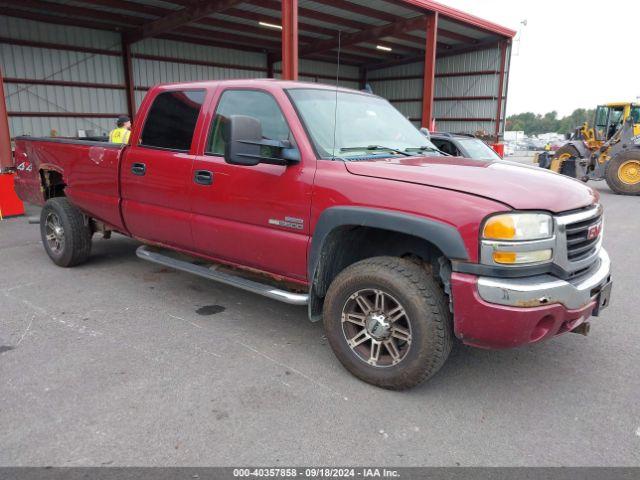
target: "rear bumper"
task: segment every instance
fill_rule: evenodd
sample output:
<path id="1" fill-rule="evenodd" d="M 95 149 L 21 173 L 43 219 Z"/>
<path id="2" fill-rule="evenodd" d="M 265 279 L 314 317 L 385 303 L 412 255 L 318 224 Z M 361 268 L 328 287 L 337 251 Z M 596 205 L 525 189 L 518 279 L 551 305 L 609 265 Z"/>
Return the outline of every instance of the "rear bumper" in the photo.
<path id="1" fill-rule="evenodd" d="M 572 330 L 589 318 L 596 307 L 598 294 L 601 288 L 610 281 L 610 261 L 606 252 L 601 250 L 598 267 L 585 276 L 573 281 L 564 281 L 550 275 L 539 275 L 525 278 L 499 279 L 454 272 L 451 281 L 454 304 L 454 326 L 456 335 L 466 344 L 486 348 L 509 348 L 541 341 Z"/>

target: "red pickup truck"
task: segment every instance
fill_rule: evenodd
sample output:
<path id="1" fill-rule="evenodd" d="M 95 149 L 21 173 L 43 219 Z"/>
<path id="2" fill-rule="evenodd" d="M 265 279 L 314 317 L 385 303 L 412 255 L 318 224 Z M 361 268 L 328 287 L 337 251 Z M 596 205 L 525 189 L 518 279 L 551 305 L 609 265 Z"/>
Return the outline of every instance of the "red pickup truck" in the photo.
<path id="1" fill-rule="evenodd" d="M 611 291 L 610 260 L 602 245 L 602 210 L 596 193 L 584 184 L 550 172 L 501 161 L 479 161 L 440 155 L 430 142 L 384 99 L 364 92 L 313 84 L 268 80 L 235 80 L 164 85 L 151 88 L 138 113 L 128 146 L 68 139 L 18 137 L 14 159 L 17 171 L 16 188 L 21 199 L 43 206 L 40 223 L 43 245 L 53 262 L 67 268 L 88 259 L 93 234 L 117 232 L 140 240 L 143 244 L 136 253 L 142 258 L 294 304 L 307 305 L 311 321 L 323 320 L 328 340 L 341 363 L 357 377 L 390 390 L 408 388 L 433 375 L 447 359 L 455 337 L 469 345 L 487 348 L 514 347 L 544 340 L 569 331 L 587 333 L 587 319 L 607 305 Z"/>

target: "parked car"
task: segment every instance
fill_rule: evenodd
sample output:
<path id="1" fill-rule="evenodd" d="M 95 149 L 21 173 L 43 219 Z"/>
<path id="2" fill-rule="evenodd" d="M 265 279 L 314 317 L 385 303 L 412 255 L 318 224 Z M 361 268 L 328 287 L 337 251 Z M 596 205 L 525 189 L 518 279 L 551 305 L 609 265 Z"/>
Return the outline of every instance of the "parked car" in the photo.
<path id="1" fill-rule="evenodd" d="M 442 152 L 452 156 L 483 160 L 500 160 L 501 158 L 495 151 L 484 142 L 472 135 L 432 132 L 430 135 L 430 141 Z"/>
<path id="2" fill-rule="evenodd" d="M 22 200 L 41 205 L 40 230 L 44 248 L 54 264 L 69 268 L 89 259 L 93 235 L 117 232 L 140 240 L 139 257 L 292 304 L 307 305 L 310 321 L 323 320 L 328 341 L 339 360 L 352 373 L 368 383 L 391 389 L 409 388 L 434 375 L 446 360 L 456 337 L 466 344 L 484 348 L 507 348 L 538 342 L 571 331 L 585 332 L 589 315 L 597 316 L 608 303 L 611 285 L 609 256 L 602 247 L 602 212 L 597 193 L 586 185 L 540 169 L 523 168 L 499 161 L 483 161 L 438 155 L 417 129 L 385 100 L 372 94 L 315 84 L 267 80 L 229 80 L 166 85 L 150 88 L 136 117 L 129 146 L 70 139 L 20 137 L 16 139 L 17 191 Z"/>

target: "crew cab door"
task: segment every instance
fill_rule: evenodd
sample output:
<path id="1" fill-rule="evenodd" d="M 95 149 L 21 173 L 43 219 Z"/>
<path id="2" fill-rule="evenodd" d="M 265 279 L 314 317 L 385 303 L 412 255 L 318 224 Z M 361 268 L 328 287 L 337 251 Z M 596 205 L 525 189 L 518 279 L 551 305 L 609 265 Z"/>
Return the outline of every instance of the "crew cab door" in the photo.
<path id="1" fill-rule="evenodd" d="M 139 238 L 190 250 L 193 245 L 190 221 L 191 214 L 189 196 L 193 163 L 195 156 L 191 148 L 198 123 L 200 111 L 205 98 L 205 89 L 185 90 L 162 91 L 153 99 L 140 134 L 131 140 L 133 144 L 126 149 L 121 165 L 121 182 L 122 212 L 125 225 L 132 235 Z"/>
<path id="2" fill-rule="evenodd" d="M 193 166 L 191 194 L 193 216 L 192 227 L 195 249 L 208 256 L 293 279 L 306 280 L 307 246 L 309 238 L 309 219 L 315 159 L 303 156 L 300 162 L 286 166 L 265 164 L 250 166 L 231 165 L 224 161 L 224 142 L 221 132 L 221 117 L 233 115 L 247 115 L 260 119 L 264 139 L 289 140 L 295 145 L 304 137 L 296 118 L 295 135 L 282 110 L 290 112 L 290 118 L 295 118 L 292 107 L 282 91 L 271 93 L 258 89 L 242 89 L 230 87 L 218 92 L 212 103 L 208 117 L 208 134 L 203 139 L 202 154 L 195 159 Z"/>

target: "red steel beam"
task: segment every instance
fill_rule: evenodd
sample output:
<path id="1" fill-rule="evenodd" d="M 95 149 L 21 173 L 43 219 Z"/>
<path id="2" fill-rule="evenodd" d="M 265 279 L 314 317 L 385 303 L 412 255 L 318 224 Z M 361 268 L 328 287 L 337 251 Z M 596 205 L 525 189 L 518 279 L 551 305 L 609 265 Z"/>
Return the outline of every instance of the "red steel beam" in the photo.
<path id="1" fill-rule="evenodd" d="M 287 80 L 298 80 L 298 0 L 282 0 L 282 79 Z"/>
<path id="2" fill-rule="evenodd" d="M 441 101 L 466 101 L 489 100 L 493 100 L 497 99 L 493 96 L 448 96 L 444 97 L 433 97 L 434 102 Z M 415 98 L 408 98 L 388 99 L 389 102 L 396 103 L 421 102 L 423 97 Z"/>
<path id="3" fill-rule="evenodd" d="M 124 82 L 126 90 L 127 109 L 130 118 L 133 122 L 136 112 L 136 103 L 135 98 L 133 70 L 131 48 L 131 44 L 125 41 L 125 36 L 121 35 L 122 47 L 122 58 L 123 64 Z"/>
<path id="4" fill-rule="evenodd" d="M 500 45 L 500 69 L 498 86 L 497 99 L 497 103 L 495 123 L 495 138 L 496 144 L 499 140 L 501 125 L 502 109 L 504 88 L 505 72 L 506 60 L 507 42 L 503 41 Z"/>
<path id="5" fill-rule="evenodd" d="M 324 0 L 323 3 L 348 11 L 387 22 L 394 22 L 402 19 L 403 17 L 384 11 L 362 5 L 356 4 L 349 0 Z M 440 28 L 438 31 L 439 35 L 466 43 L 477 43 L 476 39 L 471 37 L 444 29 Z M 420 42 L 423 40 L 419 37 L 410 35 L 406 35 L 405 38 L 415 42 Z"/>
<path id="6" fill-rule="evenodd" d="M 152 37 L 171 32 L 180 27 L 197 21 L 215 13 L 231 8 L 244 0 L 201 0 L 194 3 L 190 6 L 179 10 L 160 18 L 144 24 L 133 31 L 127 33 L 127 42 L 130 43 L 136 42 L 146 38 Z"/>
<path id="7" fill-rule="evenodd" d="M 458 72 L 435 73 L 435 78 L 460 77 L 470 76 L 491 75 L 496 75 L 500 72 L 496 70 L 484 70 L 480 71 Z M 406 80 L 422 80 L 424 76 L 420 75 L 398 75 L 396 76 L 392 76 L 377 78 L 371 78 L 370 81 L 375 82 L 389 81 Z"/>
<path id="8" fill-rule="evenodd" d="M 7 77 L 3 79 L 5 84 L 19 84 L 38 85 L 57 86 L 66 87 L 85 88 L 108 89 L 117 89 L 122 90 L 126 88 L 124 84 L 113 84 L 107 83 L 87 82 L 69 81 L 45 79 L 23 78 Z"/>
<path id="9" fill-rule="evenodd" d="M 8 8 L 3 6 L 1 11 L 3 15 L 48 23 L 70 26 L 79 26 L 80 19 L 45 14 L 38 12 L 20 10 L 13 8 Z M 81 19 L 81 25 L 82 27 L 100 30 L 115 31 L 121 31 L 123 28 L 119 26 L 111 24 L 89 20 Z"/>
<path id="10" fill-rule="evenodd" d="M 425 23 L 426 37 L 424 63 L 423 85 L 422 108 L 422 113 L 421 126 L 427 128 L 431 128 L 431 122 L 433 115 L 435 76 L 436 48 L 437 42 L 438 17 L 438 13 L 427 14 Z"/>
<path id="11" fill-rule="evenodd" d="M 4 37 L 0 37 L 0 43 L 19 46 L 60 50 L 79 52 L 86 53 L 91 53 L 99 55 L 120 56 L 120 52 L 114 50 L 110 50 L 95 48 L 70 45 L 47 42 L 42 42 Z"/>
<path id="12" fill-rule="evenodd" d="M 486 32 L 499 35 L 504 37 L 511 38 L 515 36 L 516 31 L 510 29 L 467 13 L 431 0 L 402 0 L 407 8 L 413 7 L 416 11 L 429 11 L 437 13 L 444 19 L 460 24 L 469 28 L 474 28 Z"/>
<path id="13" fill-rule="evenodd" d="M 84 118 L 117 118 L 122 113 L 105 113 L 83 112 L 69 112 L 65 111 L 61 112 L 45 112 L 23 111 L 11 111 L 7 113 L 9 117 L 61 117 Z"/>
<path id="14" fill-rule="evenodd" d="M 10 3 L 13 7 L 34 9 L 40 13 L 44 13 L 52 15 L 56 15 L 78 17 L 84 17 L 92 20 L 97 19 L 104 22 L 111 22 L 115 24 L 110 28 L 115 29 L 116 26 L 136 26 L 144 24 L 145 18 L 138 16 L 127 15 L 120 12 L 105 11 L 105 10 L 98 11 L 94 9 L 68 5 L 60 3 L 53 4 L 42 0 L 21 0 L 18 2 L 7 2 L 3 0 L 2 3 Z M 76 20 L 76 26 L 84 26 L 82 24 L 78 25 Z"/>
<path id="15" fill-rule="evenodd" d="M 433 119 L 437 122 L 445 122 L 449 121 L 464 122 L 475 122 L 473 121 L 482 122 L 493 122 L 494 120 L 493 118 L 473 117 L 437 117 Z M 420 122 L 422 118 L 412 117 L 407 118 L 411 121 L 416 121 Z"/>
<path id="16" fill-rule="evenodd" d="M 352 33 L 348 33 L 341 35 L 340 43 L 342 47 L 359 44 L 360 43 L 375 42 L 382 37 L 391 36 L 395 34 L 419 29 L 423 27 L 424 23 L 424 17 L 415 17 L 410 19 L 405 19 L 394 23 L 377 26 L 369 26 L 368 29 Z M 335 49 L 338 45 L 338 37 L 331 38 L 333 39 L 319 41 L 301 50 L 301 55 L 304 56 Z"/>
<path id="17" fill-rule="evenodd" d="M 0 173 L 7 168 L 13 166 L 10 135 L 4 90 L 3 77 L 1 67 L 0 69 Z"/>

